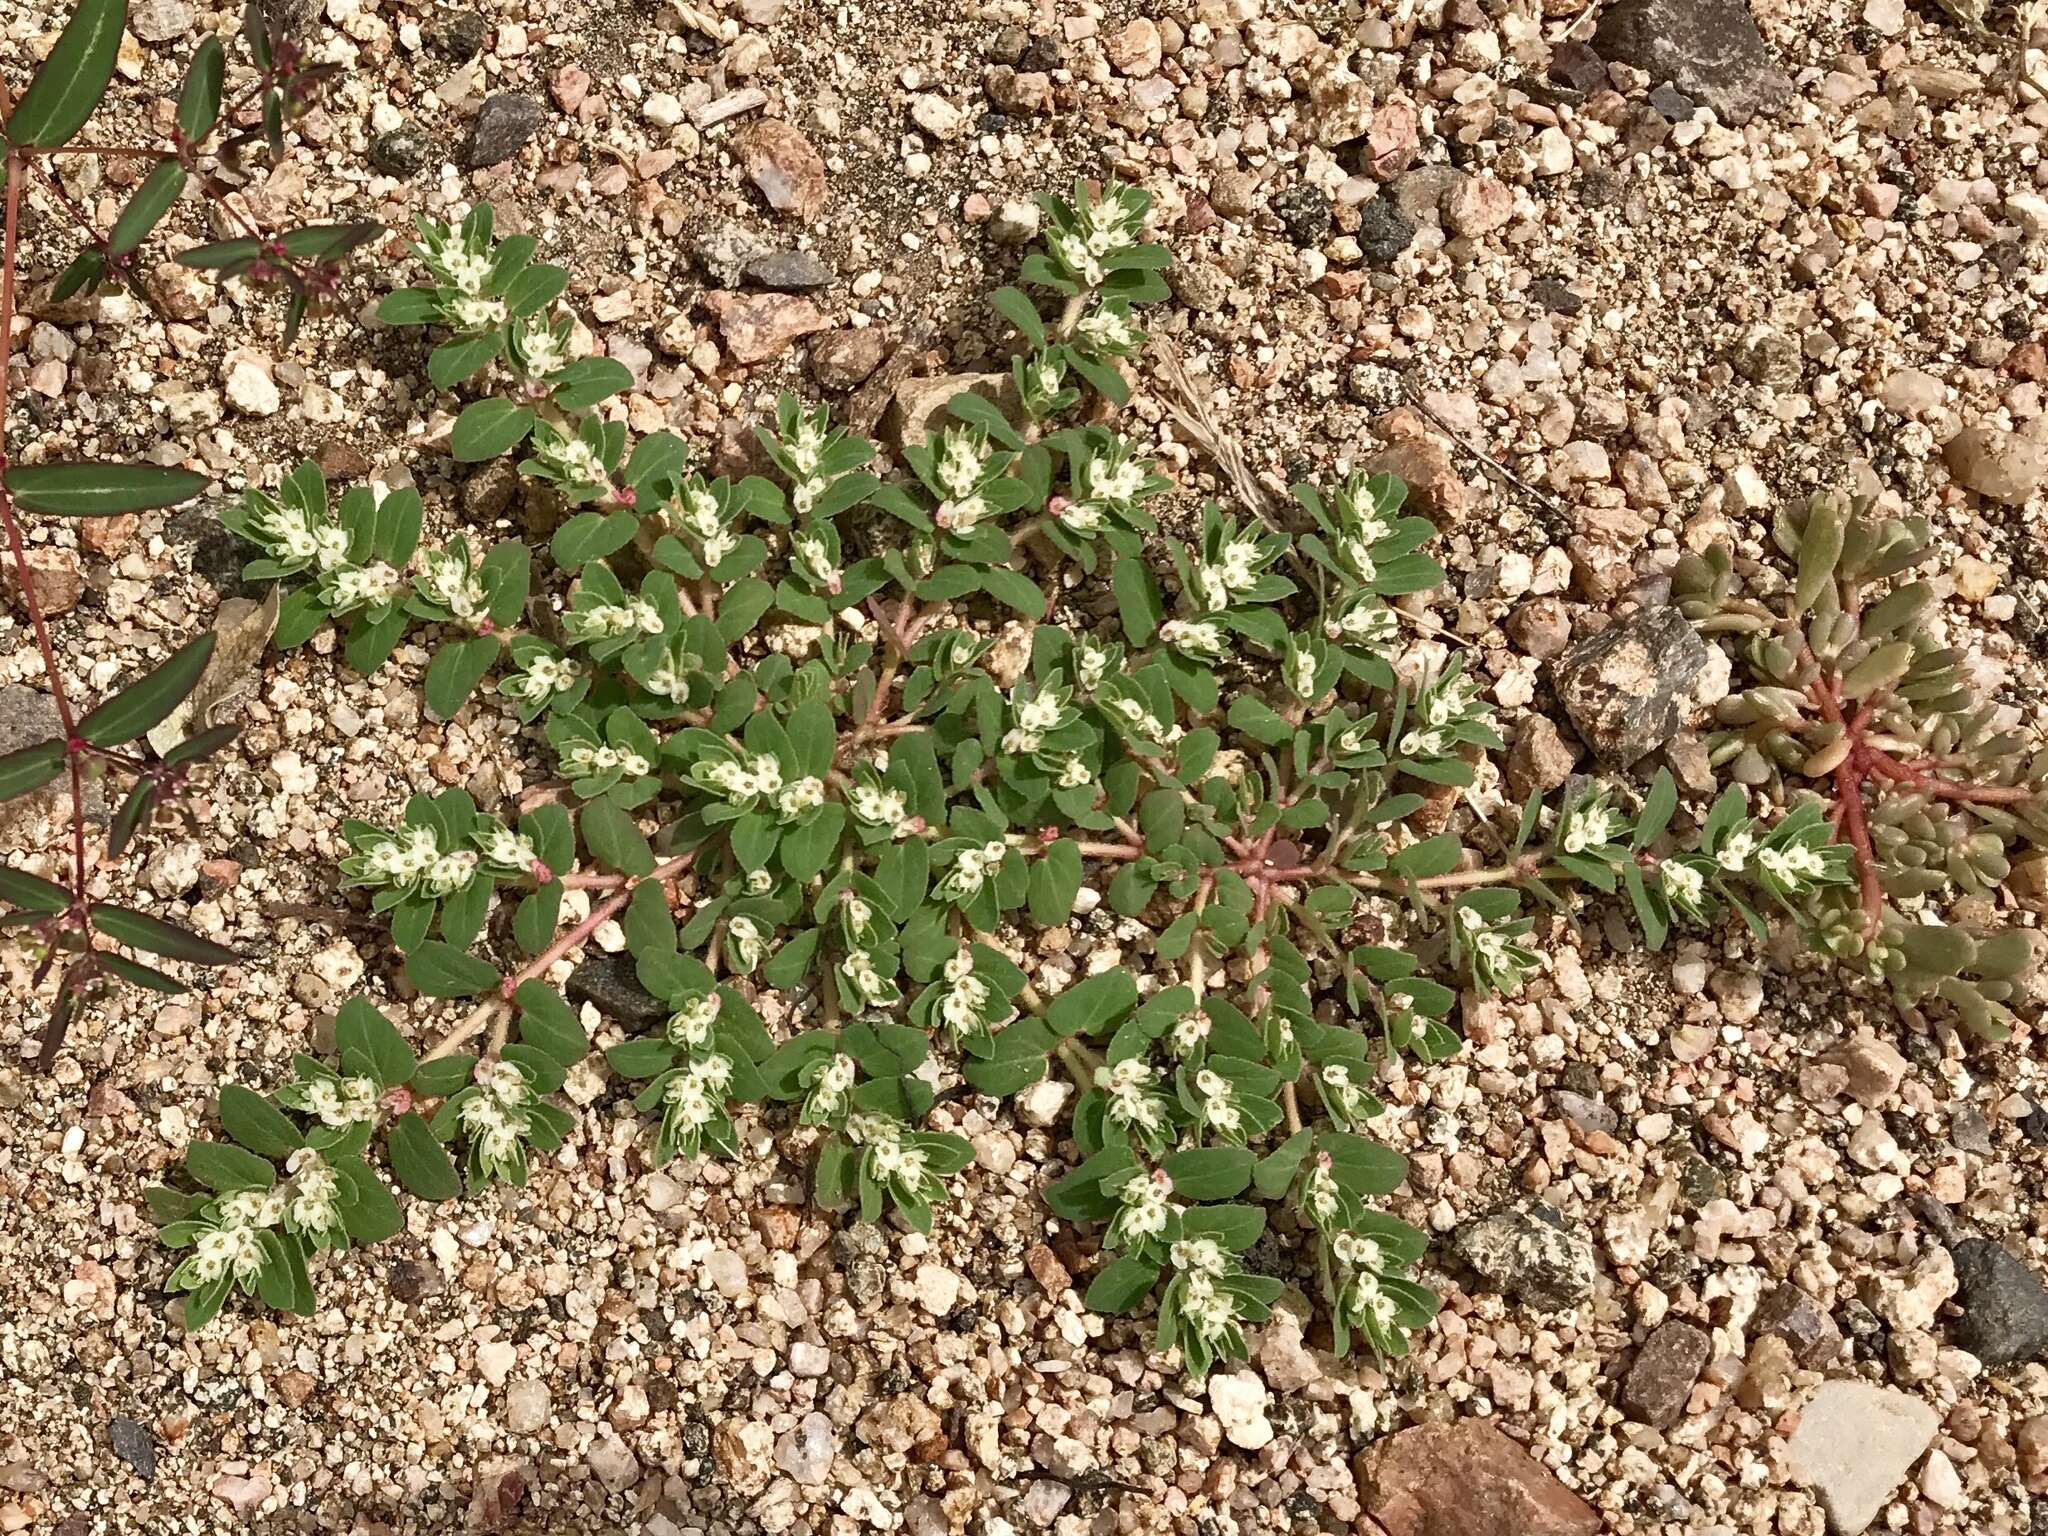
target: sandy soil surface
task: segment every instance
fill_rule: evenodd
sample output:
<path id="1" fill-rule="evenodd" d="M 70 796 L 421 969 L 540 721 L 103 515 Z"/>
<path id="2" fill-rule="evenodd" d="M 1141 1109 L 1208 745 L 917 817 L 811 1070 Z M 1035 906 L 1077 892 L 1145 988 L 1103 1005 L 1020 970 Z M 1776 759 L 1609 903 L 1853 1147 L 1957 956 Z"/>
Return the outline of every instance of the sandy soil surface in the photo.
<path id="1" fill-rule="evenodd" d="M 245 729 L 191 810 L 95 879 L 160 903 L 251 957 L 184 1000 L 128 995 L 82 1020 L 53 1076 L 35 1074 L 26 963 L 10 952 L 0 1025 L 0 1532 L 428 1531 L 917 1532 L 1812 1533 L 1837 1527 L 1995 1535 L 2048 1530 L 2048 1371 L 2037 1357 L 1992 1368 L 1956 1341 L 1960 1279 L 1926 1201 L 2038 1273 L 2048 1261 L 2048 1119 L 2038 1010 L 1998 1049 L 1906 1024 L 1888 1005 L 1730 930 L 1645 956 L 1619 921 L 1545 931 L 1546 973 L 1516 1000 L 1466 1005 L 1460 1056 L 1391 1073 L 1379 1134 L 1412 1160 L 1393 1209 L 1442 1238 L 1425 1267 L 1447 1306 L 1409 1360 L 1381 1369 L 1285 1314 L 1203 1392 L 1147 1354 L 1150 1328 L 1085 1312 L 1085 1254 L 1036 1194 L 1066 1164 L 1044 1116 L 959 1107 L 977 1156 L 929 1239 L 815 1213 L 777 1126 L 750 1121 L 746 1158 L 654 1169 L 627 1094 L 594 1065 L 571 1081 L 578 1131 L 528 1188 L 411 1212 L 403 1237 L 323 1266 L 312 1319 L 234 1308 L 197 1338 L 177 1327 L 141 1192 L 207 1121 L 218 1082 L 271 1086 L 357 989 L 427 1040 L 450 1011 L 394 992 L 395 955 L 335 888 L 343 816 L 393 820 L 408 793 L 460 784 L 490 805 L 539 774 L 495 704 L 427 719 L 417 643 L 363 678 L 327 636 L 246 662 L 213 708 Z M 1724 536 L 1760 556 L 1772 508 L 1819 486 L 1860 487 L 1934 519 L 1942 620 L 1993 695 L 2037 714 L 2044 689 L 2048 104 L 2011 83 L 2012 55 L 1933 6 L 1758 0 L 1763 57 L 1716 52 L 1750 14 L 1737 4 L 1638 6 L 1681 81 L 1588 54 L 1578 4 L 914 3 L 503 1 L 471 8 L 328 0 L 307 33 L 346 73 L 259 197 L 282 218 L 411 220 L 485 197 L 577 275 L 569 298 L 597 343 L 635 371 L 626 419 L 725 453 L 782 387 L 877 412 L 891 378 L 976 370 L 998 354 L 986 293 L 1012 276 L 1038 191 L 1116 174 L 1153 190 L 1176 296 L 1153 317 L 1257 477 L 1274 486 L 1400 450 L 1438 524 L 1451 583 L 1431 604 L 1488 679 L 1530 774 L 1560 776 L 1583 754 L 1552 697 L 1546 660 L 1632 603 L 1658 600 L 1677 552 Z M 41 304 L 68 237 L 48 208 L 35 213 L 14 439 L 75 456 L 150 454 L 208 469 L 226 496 L 315 455 L 333 478 L 418 484 L 433 528 L 544 533 L 501 470 L 462 471 L 444 452 L 452 402 L 426 384 L 421 338 L 369 318 L 403 260 L 396 236 L 358 263 L 343 304 L 285 350 L 274 307 L 164 265 L 157 314 L 124 296 Z M 73 598 L 56 629 L 72 689 L 94 698 L 252 594 L 206 500 L 104 535 L 45 521 L 35 539 Z M 137 0 L 109 133 L 157 109 L 202 30 L 231 26 L 204 0 Z M 823 163 L 816 216 L 776 212 L 746 160 L 752 124 L 790 124 Z M 1194 507 L 1221 482 L 1146 368 L 1128 415 Z M 0 611 L 0 734 L 26 741 L 45 710 L 26 624 Z M 1490 1276 L 1457 1257 L 1461 1231 L 1537 1202 L 1557 1224 Z M 63 805 L 7 807 L 0 842 L 30 868 L 50 857 Z M 490 166 L 472 123 L 497 95 L 524 97 L 532 136 Z M 0 62 L 18 82 L 58 18 L 25 4 L 0 16 Z M 801 338 L 758 358 L 717 293 L 738 288 Z M 2011 429 L 2010 464 L 1960 464 L 1942 448 L 1966 424 Z M 73 195 L 112 210 L 133 168 L 79 165 Z M 1143 948 L 1104 912 L 1061 946 Z M 753 248 L 783 258 L 780 295 L 731 267 Z M 1800 1426 L 1868 1454 L 1822 1473 Z M 1549 1306 L 1558 1263 L 1593 1276 L 1567 1306 Z M 178 241 L 214 236 L 197 204 L 173 216 Z M 1970 490 L 1998 472 L 2023 481 L 2003 502 Z"/>

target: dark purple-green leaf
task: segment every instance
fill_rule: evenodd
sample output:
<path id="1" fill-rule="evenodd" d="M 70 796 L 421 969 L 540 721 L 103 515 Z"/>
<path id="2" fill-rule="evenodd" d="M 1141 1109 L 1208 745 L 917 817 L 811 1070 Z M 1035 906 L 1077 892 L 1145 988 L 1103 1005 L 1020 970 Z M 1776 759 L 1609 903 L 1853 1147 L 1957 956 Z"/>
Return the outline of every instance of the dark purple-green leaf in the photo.
<path id="1" fill-rule="evenodd" d="M 6 125 L 6 138 L 14 145 L 47 149 L 67 143 L 84 125 L 104 95 L 111 80 L 125 23 L 127 0 L 81 0 L 58 41 L 18 101 Z"/>
<path id="2" fill-rule="evenodd" d="M 137 783 L 124 801 L 110 828 L 108 840 L 108 852 L 111 857 L 118 857 L 136 832 L 145 822 L 157 799 L 158 789 L 154 780 L 145 778 Z"/>
<path id="3" fill-rule="evenodd" d="M 109 952 L 100 952 L 96 963 L 111 974 L 146 989 L 168 995 L 181 995 L 190 989 L 185 983 L 162 972 L 127 957 Z"/>
<path id="4" fill-rule="evenodd" d="M 63 768 L 66 760 L 65 743 L 61 740 L 53 738 L 0 756 L 0 800 L 12 799 L 37 789 L 54 779 Z"/>
<path id="5" fill-rule="evenodd" d="M 0 866 L 0 900 L 31 912 L 52 913 L 65 911 L 72 904 L 72 893 L 65 888 L 52 882 L 16 869 Z"/>
<path id="6" fill-rule="evenodd" d="M 117 219 L 109 237 L 109 249 L 116 255 L 121 255 L 138 247 L 168 211 L 182 191 L 187 178 L 184 168 L 172 159 L 160 161 L 132 196 Z"/>
<path id="7" fill-rule="evenodd" d="M 200 270 L 217 270 L 233 274 L 244 270 L 262 254 L 262 242 L 250 236 L 193 246 L 177 253 L 175 260 L 181 265 Z"/>
<path id="8" fill-rule="evenodd" d="M 181 88 L 176 115 L 177 131 L 187 143 L 201 140 L 211 132 L 219 118 L 224 80 L 225 51 L 219 37 L 208 35 L 194 52 Z"/>
<path id="9" fill-rule="evenodd" d="M 364 221 L 344 224 L 306 227 L 287 231 L 278 238 L 288 256 L 299 259 L 329 260 L 374 239 L 383 232 L 384 226 L 375 222 Z"/>
<path id="10" fill-rule="evenodd" d="M 58 516 L 106 516 L 172 506 L 189 500 L 207 488 L 207 476 L 180 469 L 149 465 L 86 461 L 29 465 L 9 465 L 3 479 L 17 506 L 30 511 Z"/>
<path id="11" fill-rule="evenodd" d="M 60 303 L 96 285 L 103 277 L 104 265 L 101 254 L 96 248 L 82 251 L 68 264 L 52 287 L 51 302 Z"/>
<path id="12" fill-rule="evenodd" d="M 92 927 L 131 947 L 175 959 L 210 965 L 228 964 L 243 958 L 234 951 L 153 916 L 116 905 L 95 903 L 89 908 Z"/>
<path id="13" fill-rule="evenodd" d="M 166 764 L 178 764 L 209 757 L 236 739 L 240 731 L 239 724 L 230 724 L 210 728 L 186 739 L 164 754 Z"/>
<path id="14" fill-rule="evenodd" d="M 197 684 L 212 653 L 216 637 L 210 630 L 193 639 L 147 676 L 102 703 L 77 723 L 78 735 L 91 744 L 108 748 L 139 738 L 165 719 Z"/>

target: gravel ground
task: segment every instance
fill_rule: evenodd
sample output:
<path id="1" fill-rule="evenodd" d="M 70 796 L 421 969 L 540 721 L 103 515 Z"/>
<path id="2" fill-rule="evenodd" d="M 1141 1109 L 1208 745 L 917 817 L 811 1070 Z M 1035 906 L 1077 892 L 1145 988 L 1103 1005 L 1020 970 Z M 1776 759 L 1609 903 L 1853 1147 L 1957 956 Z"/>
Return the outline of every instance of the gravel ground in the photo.
<path id="1" fill-rule="evenodd" d="M 1380 1134 L 1412 1159 L 1394 1209 L 1442 1237 L 1427 1266 L 1447 1305 L 1405 1363 L 1335 1359 L 1285 1314 L 1256 1341 L 1253 1365 L 1196 1389 L 1147 1355 L 1147 1331 L 1081 1309 L 1091 1253 L 1035 1194 L 1064 1164 L 1044 1094 L 1007 1113 L 952 1106 L 977 1155 L 931 1237 L 847 1225 L 809 1210 L 795 1145 L 753 1121 L 743 1162 L 650 1169 L 641 1128 L 598 1068 L 572 1077 L 580 1130 L 529 1188 L 411 1212 L 405 1236 L 320 1269 L 323 1310 L 306 1321 L 231 1309 L 198 1339 L 175 1326 L 140 1192 L 204 1123 L 223 1077 L 266 1086 L 360 986 L 427 1040 L 445 1017 L 392 991 L 393 955 L 334 891 L 342 815 L 392 819 L 409 792 L 462 783 L 488 805 L 522 788 L 515 723 L 488 706 L 426 720 L 417 645 L 364 679 L 321 636 L 301 652 L 244 659 L 211 706 L 246 729 L 190 811 L 97 878 L 109 893 L 136 889 L 252 956 L 185 1000 L 123 999 L 81 1020 L 53 1077 L 34 1075 L 27 966 L 10 952 L 0 1031 L 0 1532 L 425 1531 L 1344 1531 L 1410 1536 L 1618 1533 L 2048 1532 L 2048 1206 L 2048 1096 L 2037 991 L 2010 1044 L 1977 1048 L 1731 931 L 1644 956 L 1617 921 L 1550 930 L 1548 973 L 1517 1000 L 1466 1005 L 1461 1056 L 1391 1076 Z M 1724 537 L 1761 556 L 1772 508 L 1819 485 L 1863 488 L 1934 520 L 1943 623 L 1994 696 L 2035 716 L 2048 683 L 2047 411 L 2048 108 L 1993 39 L 1900 0 L 1643 3 L 1417 0 L 1385 5 L 911 3 L 425 7 L 329 0 L 311 32 L 347 73 L 258 198 L 279 218 L 407 220 L 484 196 L 578 275 L 570 296 L 598 343 L 636 371 L 627 419 L 737 455 L 737 430 L 786 386 L 878 416 L 897 377 L 977 370 L 998 354 L 983 295 L 1012 274 L 1037 191 L 1115 173 L 1154 191 L 1177 296 L 1154 320 L 1256 477 L 1272 486 L 1383 456 L 1415 481 L 1453 577 L 1432 608 L 1491 680 L 1530 783 L 1586 765 L 1547 666 L 1564 644 L 1662 598 L 1676 553 Z M 359 287 L 287 352 L 272 308 L 161 267 L 158 315 L 125 297 L 37 306 L 65 246 L 53 211 L 28 239 L 31 310 L 14 438 L 54 454 L 186 457 L 234 490 L 315 454 L 333 476 L 418 483 L 437 526 L 532 531 L 501 472 L 456 476 L 418 338 L 367 319 L 403 255 L 396 237 L 358 265 Z M 43 525 L 37 556 L 72 599 L 56 630 L 73 689 L 91 698 L 193 634 L 242 590 L 238 554 L 205 505 L 111 530 Z M 204 0 L 136 0 L 114 119 L 151 112 L 214 13 Z M 1194 506 L 1220 484 L 1149 368 L 1130 411 Z M 22 739 L 41 719 L 34 648 L 13 608 L 0 611 L 0 734 Z M 64 807 L 32 800 L 0 814 L 0 848 L 33 867 L 50 858 Z M 6 13 L 0 60 L 17 83 L 56 22 L 39 3 Z M 134 167 L 75 164 L 74 196 L 115 207 Z M 1102 915 L 1057 938 L 1072 960 L 1131 941 Z M 2014 921 L 2040 922 L 2048 883 L 2038 863 L 2015 880 Z M 176 238 L 212 237 L 195 205 Z"/>

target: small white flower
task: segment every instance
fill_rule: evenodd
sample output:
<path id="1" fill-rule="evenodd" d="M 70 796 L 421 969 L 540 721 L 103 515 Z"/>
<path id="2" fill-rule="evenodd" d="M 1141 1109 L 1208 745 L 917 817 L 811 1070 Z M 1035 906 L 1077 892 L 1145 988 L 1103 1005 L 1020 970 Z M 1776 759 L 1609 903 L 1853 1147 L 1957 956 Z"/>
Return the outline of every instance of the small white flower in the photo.
<path id="1" fill-rule="evenodd" d="M 1620 819 L 1610 807 L 1589 805 L 1576 810 L 1567 820 L 1561 844 L 1565 853 L 1576 854 L 1584 852 L 1587 848 L 1606 844 L 1612 841 L 1620 826 Z"/>
<path id="2" fill-rule="evenodd" d="M 1756 840 L 1751 830 L 1743 829 L 1737 831 L 1723 842 L 1715 855 L 1717 863 L 1725 870 L 1732 872 L 1742 872 L 1746 867 L 1756 850 Z"/>
<path id="3" fill-rule="evenodd" d="M 815 776 L 807 776 L 788 785 L 779 792 L 776 803 L 780 818 L 785 821 L 794 821 L 823 805 L 825 797 L 823 780 Z"/>
<path id="4" fill-rule="evenodd" d="M 360 568 L 343 567 L 334 570 L 327 577 L 329 601 L 338 613 L 361 607 L 385 603 L 396 597 L 402 588 L 402 579 L 392 567 L 382 562 Z"/>
<path id="5" fill-rule="evenodd" d="M 666 1027 L 667 1038 L 677 1046 L 693 1050 L 703 1047 L 711 1040 L 713 1028 L 721 1012 L 722 995 L 714 991 L 684 1001 L 670 1017 Z"/>
<path id="6" fill-rule="evenodd" d="M 448 308 L 449 323 L 456 329 L 471 330 L 487 330 L 503 323 L 508 313 L 506 305 L 501 299 L 479 295 L 457 298 Z"/>
<path id="7" fill-rule="evenodd" d="M 1698 907 L 1704 894 L 1705 876 L 1696 866 L 1671 859 L 1658 865 L 1658 872 L 1666 893 L 1674 903 L 1688 907 Z"/>
<path id="8" fill-rule="evenodd" d="M 1228 1266 L 1228 1256 L 1216 1239 L 1209 1237 L 1186 1238 L 1173 1244 L 1170 1250 L 1170 1258 L 1178 1269 L 1215 1276 L 1222 1274 Z"/>
<path id="9" fill-rule="evenodd" d="M 476 870 L 477 854 L 466 850 L 460 850 L 440 855 L 420 882 L 427 895 L 442 897 L 452 894 L 468 885 Z"/>
<path id="10" fill-rule="evenodd" d="M 956 500 L 969 496 L 981 481 L 985 467 L 985 460 L 971 432 L 964 429 L 951 429 L 944 434 L 933 467 L 934 475 L 947 497 Z"/>
<path id="11" fill-rule="evenodd" d="M 1820 877 L 1825 873 L 1825 864 L 1817 850 L 1802 844 L 1794 844 L 1783 848 L 1766 847 L 1757 854 L 1757 863 L 1779 883 L 1790 888 Z"/>
<path id="12" fill-rule="evenodd" d="M 465 296 L 476 296 L 490 278 L 494 263 L 488 252 L 471 252 L 462 246 L 460 234 L 451 228 L 445 241 L 437 246 L 427 248 L 425 253 L 430 263 L 437 264 L 450 285 L 456 288 Z"/>

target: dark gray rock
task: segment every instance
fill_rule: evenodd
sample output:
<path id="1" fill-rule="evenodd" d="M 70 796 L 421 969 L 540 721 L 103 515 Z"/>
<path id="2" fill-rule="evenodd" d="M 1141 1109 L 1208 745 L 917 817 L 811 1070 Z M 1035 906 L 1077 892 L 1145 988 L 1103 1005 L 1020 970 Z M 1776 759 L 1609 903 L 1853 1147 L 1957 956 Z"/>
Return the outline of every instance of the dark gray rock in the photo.
<path id="1" fill-rule="evenodd" d="M 1660 116 L 1673 123 L 1689 121 L 1696 110 L 1696 103 L 1688 96 L 1671 85 L 1660 85 L 1652 88 L 1648 95 L 1648 103 Z"/>
<path id="2" fill-rule="evenodd" d="M 1614 765 L 1626 767 L 1665 744 L 1685 725 L 1694 703 L 1693 693 L 1710 660 L 1707 646 L 1687 619 L 1673 607 L 1642 609 L 1571 646 L 1552 663 L 1553 684 L 1577 732 L 1600 758 Z"/>
<path id="3" fill-rule="evenodd" d="M 0 753 L 13 752 L 63 735 L 62 721 L 53 699 L 46 691 L 21 684 L 10 684 L 0 687 Z"/>
<path id="4" fill-rule="evenodd" d="M 1385 195 L 1370 200 L 1361 206 L 1359 228 L 1356 237 L 1367 263 L 1382 266 L 1389 264 L 1413 242 L 1417 224 Z"/>
<path id="5" fill-rule="evenodd" d="M 204 578 L 222 600 L 232 597 L 263 597 L 271 584 L 249 581 L 242 576 L 244 565 L 258 557 L 259 551 L 233 534 L 221 523 L 219 514 L 224 501 L 212 500 L 190 505 L 175 513 L 163 529 L 167 544 L 190 548 L 193 571 Z"/>
<path id="6" fill-rule="evenodd" d="M 1575 39 L 1566 39 L 1553 45 L 1547 73 L 1550 80 L 1584 94 L 1604 88 L 1608 83 L 1606 65 L 1590 45 Z"/>
<path id="7" fill-rule="evenodd" d="M 146 1482 L 153 1481 L 156 1471 L 156 1443 L 150 1430 L 135 1420 L 124 1416 L 115 1416 L 108 1424 L 109 1440 L 115 1454 Z"/>
<path id="8" fill-rule="evenodd" d="M 1711 1354 L 1711 1339 L 1703 1330 L 1683 1321 L 1668 1321 L 1656 1329 L 1644 1343 L 1622 1385 L 1619 1404 L 1633 1419 L 1657 1428 L 1667 1427 L 1682 1415 L 1695 1385 Z"/>
<path id="9" fill-rule="evenodd" d="M 377 136 L 368 147 L 367 158 L 374 169 L 391 176 L 410 177 L 425 169 L 439 158 L 439 148 L 434 137 L 417 125 L 408 123 Z"/>
<path id="10" fill-rule="evenodd" d="M 689 254 L 700 270 L 717 287 L 727 289 L 739 287 L 750 265 L 777 255 L 781 247 L 773 238 L 741 222 L 730 219 L 714 219 L 692 229 L 685 237 Z"/>
<path id="11" fill-rule="evenodd" d="M 480 53 L 489 37 L 489 23 L 480 13 L 451 6 L 434 6 L 421 28 L 423 42 L 432 53 L 453 63 L 466 63 Z"/>
<path id="12" fill-rule="evenodd" d="M 590 1002 L 607 1018 L 625 1025 L 643 1027 L 666 1020 L 670 1011 L 666 1003 L 649 992 L 638 980 L 630 954 L 598 954 L 579 965 L 569 978 L 565 991 L 571 1003 Z"/>
<path id="13" fill-rule="evenodd" d="M 1459 1229 L 1454 1243 L 1459 1256 L 1499 1292 L 1548 1311 L 1565 1310 L 1592 1295 L 1596 1270 L 1595 1254 L 1588 1236 L 1551 1207 L 1538 1204 L 1525 1209 L 1501 1210 Z"/>
<path id="14" fill-rule="evenodd" d="M 1752 1343 L 1771 1334 L 1785 1340 L 1798 1364 L 1807 1369 L 1819 1369 L 1834 1359 L 1841 1347 L 1842 1333 L 1829 1314 L 1801 1289 L 1790 1283 L 1781 1284 L 1764 1298 L 1751 1317 L 1748 1332 Z"/>
<path id="15" fill-rule="evenodd" d="M 462 164 L 469 169 L 481 169 L 499 164 L 514 157 L 540 129 L 546 118 L 545 107 L 532 97 L 507 92 L 489 96 L 479 109 L 462 150 Z"/>
<path id="16" fill-rule="evenodd" d="M 1319 188 L 1303 182 L 1272 197 L 1270 207 L 1295 245 L 1305 247 L 1318 245 L 1329 236 L 1332 225 L 1332 211 L 1329 197 Z"/>
<path id="17" fill-rule="evenodd" d="M 1969 1238 L 1955 1244 L 1952 1251 L 1958 1282 L 1957 1300 L 1964 1313 L 1955 1333 L 1958 1344 L 1992 1368 L 2048 1358 L 2048 1289 L 2037 1274 L 1998 1243 L 1984 1238 Z"/>
<path id="18" fill-rule="evenodd" d="M 445 1289 L 445 1283 L 437 1266 L 410 1259 L 399 1259 L 392 1263 L 387 1273 L 388 1288 L 395 1299 L 406 1304 L 414 1304 L 441 1294 Z"/>
<path id="19" fill-rule="evenodd" d="M 1541 276 L 1532 280 L 1527 291 L 1531 301 L 1542 305 L 1546 310 L 1567 315 L 1577 315 L 1583 308 L 1585 300 L 1562 280 L 1551 276 Z"/>
<path id="20" fill-rule="evenodd" d="M 835 272 L 812 251 L 776 251 L 755 257 L 746 263 L 743 275 L 748 282 L 766 289 L 787 292 L 809 292 L 826 287 L 834 280 Z"/>
<path id="21" fill-rule="evenodd" d="M 1642 69 L 1656 83 L 1669 82 L 1690 97 L 1710 107 L 1724 123 L 1739 126 L 1787 101 L 1792 85 L 1771 54 L 1745 0 L 1621 0 L 1602 14 L 1592 45 L 1601 58 Z"/>

